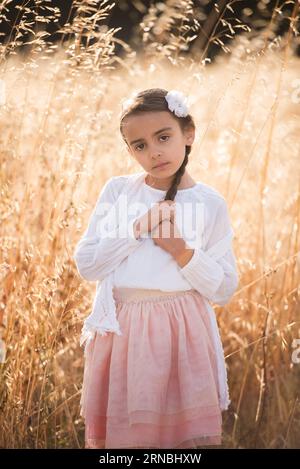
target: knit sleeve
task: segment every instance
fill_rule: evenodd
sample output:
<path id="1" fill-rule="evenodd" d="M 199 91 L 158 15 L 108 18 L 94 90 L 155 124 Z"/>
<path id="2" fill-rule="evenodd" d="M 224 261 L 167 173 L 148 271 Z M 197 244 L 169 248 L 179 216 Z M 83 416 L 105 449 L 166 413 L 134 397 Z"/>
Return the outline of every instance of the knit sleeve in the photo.
<path id="1" fill-rule="evenodd" d="M 117 212 L 114 205 L 121 191 L 126 179 L 124 175 L 120 177 L 112 177 L 107 181 L 100 192 L 95 206 L 90 217 L 87 228 L 75 248 L 74 255 L 76 266 L 81 277 L 89 281 L 100 281 L 117 268 L 120 263 L 144 241 L 141 238 L 135 239 L 133 230 L 134 218 L 130 221 L 124 220 Z M 121 223 L 125 223 L 122 229 L 117 229 Z"/>
<path id="2" fill-rule="evenodd" d="M 180 269 L 181 272 L 193 287 L 209 300 L 222 306 L 228 303 L 237 288 L 239 280 L 236 261 L 232 245 L 232 239 L 234 235 L 230 220 L 226 201 L 222 198 L 214 217 L 207 211 L 205 226 L 205 235 L 204 248 L 195 247 L 193 256 L 187 264 Z"/>

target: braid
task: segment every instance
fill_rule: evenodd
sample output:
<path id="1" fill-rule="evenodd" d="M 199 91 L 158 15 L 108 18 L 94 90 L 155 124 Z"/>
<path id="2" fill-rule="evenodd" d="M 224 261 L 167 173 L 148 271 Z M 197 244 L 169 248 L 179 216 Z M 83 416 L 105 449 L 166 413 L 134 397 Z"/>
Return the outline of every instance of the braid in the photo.
<path id="1" fill-rule="evenodd" d="M 186 146 L 185 158 L 184 159 L 181 166 L 180 167 L 175 174 L 173 181 L 170 187 L 167 192 L 164 200 L 174 200 L 177 193 L 177 189 L 183 175 L 185 171 L 185 168 L 188 162 L 188 156 L 191 150 L 191 146 Z"/>

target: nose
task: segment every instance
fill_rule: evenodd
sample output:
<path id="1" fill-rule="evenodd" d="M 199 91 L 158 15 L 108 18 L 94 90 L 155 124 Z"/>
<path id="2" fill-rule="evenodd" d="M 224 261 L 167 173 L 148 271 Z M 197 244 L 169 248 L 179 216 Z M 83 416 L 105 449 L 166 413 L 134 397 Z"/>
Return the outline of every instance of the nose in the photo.
<path id="1" fill-rule="evenodd" d="M 152 159 L 155 160 L 158 158 L 158 160 L 161 156 L 161 152 L 157 149 L 153 148 L 152 150 L 151 148 L 150 154 Z"/>
<path id="2" fill-rule="evenodd" d="M 153 155 L 151 159 L 152 164 L 152 168 L 153 167 L 157 165 L 160 164 L 161 160 L 161 156 L 160 153 L 156 153 L 154 157 Z"/>

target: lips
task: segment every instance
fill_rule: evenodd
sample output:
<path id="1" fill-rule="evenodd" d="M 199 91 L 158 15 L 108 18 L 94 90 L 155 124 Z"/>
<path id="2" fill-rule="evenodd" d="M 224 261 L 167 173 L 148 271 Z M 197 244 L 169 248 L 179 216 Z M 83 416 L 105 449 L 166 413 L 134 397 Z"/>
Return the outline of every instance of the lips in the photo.
<path id="1" fill-rule="evenodd" d="M 165 162 L 161 163 L 153 167 L 153 169 L 157 168 L 161 166 L 163 166 L 167 164 L 168 164 L 168 162 Z"/>

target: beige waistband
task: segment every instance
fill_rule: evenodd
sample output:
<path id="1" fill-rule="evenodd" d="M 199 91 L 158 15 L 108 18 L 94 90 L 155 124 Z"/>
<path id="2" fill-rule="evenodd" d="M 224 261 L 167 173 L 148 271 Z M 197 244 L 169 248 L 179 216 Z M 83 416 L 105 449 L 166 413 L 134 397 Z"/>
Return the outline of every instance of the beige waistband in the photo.
<path id="1" fill-rule="evenodd" d="M 124 302 L 137 300 L 144 299 L 155 300 L 164 299 L 168 297 L 172 298 L 175 297 L 189 294 L 197 292 L 193 289 L 187 290 L 164 291 L 157 289 L 147 289 L 118 287 L 114 287 L 113 290 L 114 297 L 116 302 Z"/>

